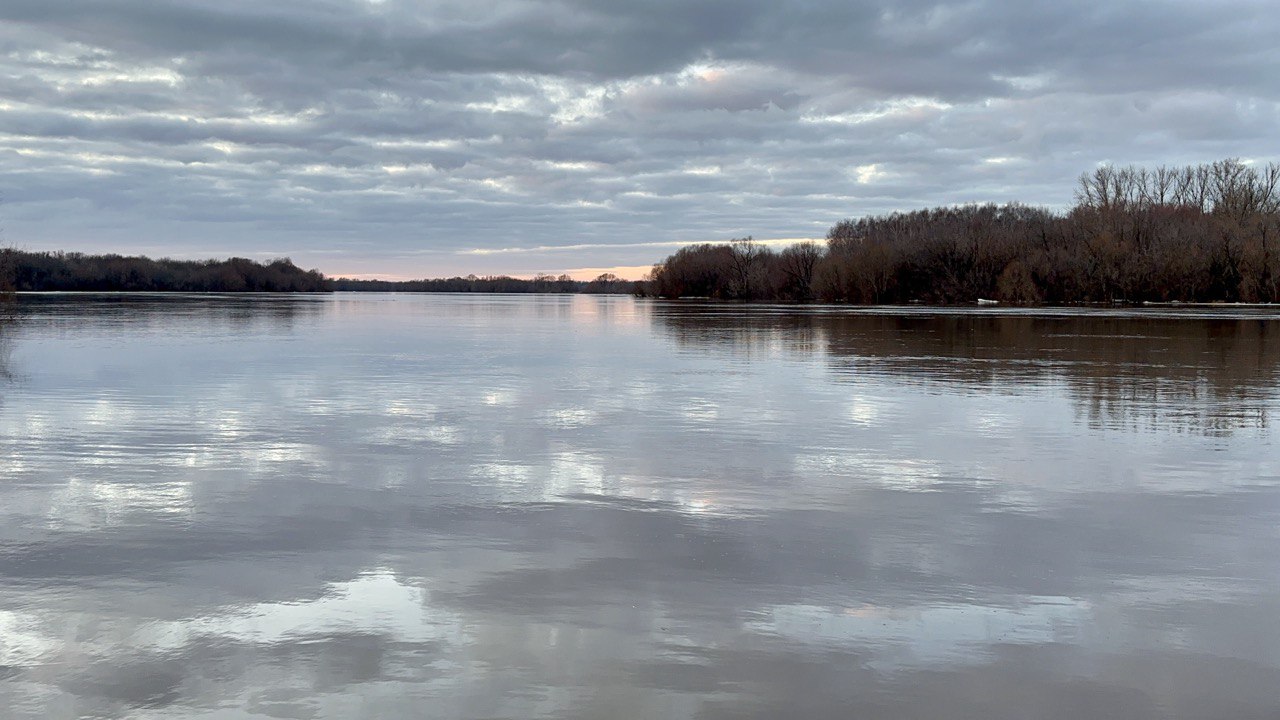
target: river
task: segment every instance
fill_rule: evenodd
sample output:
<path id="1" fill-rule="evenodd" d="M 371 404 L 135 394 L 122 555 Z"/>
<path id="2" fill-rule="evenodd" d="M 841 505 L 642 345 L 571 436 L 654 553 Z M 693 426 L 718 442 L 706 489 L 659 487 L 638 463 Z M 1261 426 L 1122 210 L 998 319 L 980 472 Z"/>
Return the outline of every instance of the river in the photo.
<path id="1" fill-rule="evenodd" d="M 1072 310 L 799 308 L 643 301 L 625 297 L 339 294 L 307 296 L 26 295 L 0 308 L 0 706 L 13 718 L 1104 718 L 1276 718 L 1280 713 L 1280 480 L 1280 314 L 1265 310 Z"/>

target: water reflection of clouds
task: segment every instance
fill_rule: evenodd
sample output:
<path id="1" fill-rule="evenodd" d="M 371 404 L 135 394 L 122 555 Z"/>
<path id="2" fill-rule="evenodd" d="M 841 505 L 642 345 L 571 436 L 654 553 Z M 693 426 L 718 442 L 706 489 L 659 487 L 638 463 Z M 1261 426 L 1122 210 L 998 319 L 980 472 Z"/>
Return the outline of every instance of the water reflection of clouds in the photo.
<path id="1" fill-rule="evenodd" d="M 474 480 L 481 483 L 492 482 L 500 489 L 522 496 L 528 496 L 530 482 L 534 476 L 534 467 L 524 464 L 501 462 L 489 462 L 473 465 L 470 477 Z"/>
<path id="2" fill-rule="evenodd" d="M 130 522 L 136 523 L 190 520 L 195 508 L 192 485 L 190 481 L 141 483 L 88 481 L 72 477 L 67 483 L 50 494 L 47 520 L 50 528 L 87 530 Z"/>
<path id="3" fill-rule="evenodd" d="M 718 403 L 708 399 L 694 398 L 685 402 L 680 412 L 689 421 L 695 425 L 702 425 L 713 424 L 720 417 L 720 409 Z"/>
<path id="4" fill-rule="evenodd" d="M 60 634 L 52 632 L 34 614 L 0 609 L 0 666 L 7 668 L 15 668 L 40 664 L 61 647 L 62 641 Z"/>
<path id="5" fill-rule="evenodd" d="M 484 392 L 481 401 L 484 405 L 493 406 L 502 406 L 514 404 L 516 400 L 516 394 L 509 390 L 494 390 Z"/>
<path id="6" fill-rule="evenodd" d="M 586 502 L 623 502 L 629 511 L 678 512 L 696 516 L 712 516 L 739 517 L 763 511 L 768 498 L 762 497 L 753 502 L 745 499 L 746 492 L 724 497 L 725 493 L 706 486 L 700 479 L 680 478 L 656 478 L 643 475 L 614 473 L 609 470 L 608 459 L 598 454 L 575 450 L 552 453 L 539 464 L 484 463 L 472 466 L 470 477 L 483 484 L 497 489 L 503 502 L 518 503 L 559 502 L 579 503 Z"/>
<path id="7" fill-rule="evenodd" d="M 270 717 L 289 716 L 303 710 L 303 718 L 362 705 L 360 697 L 349 693 L 349 687 L 372 689 L 369 683 L 396 683 L 397 674 L 418 692 L 431 686 L 422 674 L 462 668 L 466 660 L 449 658 L 443 649 L 466 643 L 465 628 L 456 614 L 433 605 L 425 588 L 382 567 L 357 574 L 352 580 L 328 583 L 315 597 L 230 606 L 177 619 L 152 621 L 119 613 L 122 608 L 112 608 L 99 617 L 57 615 L 48 611 L 0 612 L 0 665 L 33 668 L 8 686 L 0 685 L 0 700 L 13 699 L 8 711 L 51 718 L 92 717 L 240 717 L 231 708 L 256 709 Z"/>
<path id="8" fill-rule="evenodd" d="M 402 580 L 390 569 L 378 568 L 360 574 L 352 580 L 330 584 L 317 599 L 257 604 L 232 608 L 223 613 L 149 624 L 132 633 L 125 644 L 132 648 L 161 653 L 180 649 L 190 644 L 230 642 L 269 646 L 284 643 L 300 643 L 346 633 L 382 634 L 396 642 L 419 643 L 442 639 L 458 640 L 462 624 L 456 615 L 442 608 L 432 608 L 426 589 Z"/>
<path id="9" fill-rule="evenodd" d="M 1069 641 L 1094 618 L 1090 603 L 1069 598 L 1024 597 L 1011 607 L 951 604 L 944 605 L 883 607 L 868 605 L 839 608 L 804 605 L 783 605 L 766 608 L 762 618 L 747 624 L 752 631 L 780 637 L 790 641 L 838 648 L 867 647 L 874 650 L 876 659 L 868 666 L 883 670 L 924 665 L 981 663 L 987 661 L 990 648 L 997 645 L 1051 643 Z"/>
<path id="10" fill-rule="evenodd" d="M 905 458 L 890 454 L 865 452 L 855 453 L 837 450 L 797 455 L 795 469 L 797 474 L 825 483 L 843 481 L 852 487 L 863 486 L 877 486 L 908 491 L 933 491 L 943 479 L 943 473 L 938 464 L 921 459 Z"/>
<path id="11" fill-rule="evenodd" d="M 850 400 L 847 413 L 849 421 L 857 426 L 868 427 L 874 425 L 884 412 L 885 403 L 872 398 L 856 396 Z"/>
<path id="12" fill-rule="evenodd" d="M 426 444 L 431 445 L 448 446 L 461 444 L 466 433 L 462 427 L 445 424 L 434 424 L 429 421 L 418 422 L 403 422 L 370 428 L 363 436 L 367 441 L 375 444 L 397 446 Z"/>
<path id="13" fill-rule="evenodd" d="M 549 427 L 564 429 L 574 429 L 588 426 L 598 422 L 599 413 L 592 409 L 581 407 L 570 407 L 542 411 L 540 420 Z"/>

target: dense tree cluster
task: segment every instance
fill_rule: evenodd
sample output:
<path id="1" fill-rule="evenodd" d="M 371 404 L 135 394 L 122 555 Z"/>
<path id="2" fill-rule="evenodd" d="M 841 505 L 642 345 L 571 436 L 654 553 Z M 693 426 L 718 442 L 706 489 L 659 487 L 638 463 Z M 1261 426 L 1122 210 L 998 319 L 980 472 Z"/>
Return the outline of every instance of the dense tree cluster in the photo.
<path id="1" fill-rule="evenodd" d="M 1280 164 L 1255 167 L 1233 159 L 1192 167 L 1147 169 L 1102 167 L 1081 177 L 1074 206 L 1064 213 L 1015 204 L 949 207 L 842 221 L 829 230 L 825 248 L 811 243 L 775 251 L 750 239 L 685 247 L 655 267 L 642 291 L 655 296 L 787 301 L 817 300 L 858 303 L 962 303 L 987 298 L 1014 303 L 1050 303 L 1139 301 L 1209 301 L 1280 302 Z"/>
<path id="2" fill-rule="evenodd" d="M 641 293 L 661 297 L 704 297 L 738 300 L 778 300 L 802 302 L 814 298 L 816 274 L 828 253 L 816 243 L 801 243 L 776 252 L 749 237 L 724 244 L 701 244 L 684 247 L 655 267 L 641 289 Z"/>
<path id="3" fill-rule="evenodd" d="M 222 260 L 193 261 L 71 253 L 27 252 L 11 249 L 0 250 L 0 290 L 35 291 L 173 291 L 196 292 L 314 292 L 328 290 L 326 278 L 316 270 L 301 270 L 288 259 L 280 259 L 264 264 L 241 258 Z"/>

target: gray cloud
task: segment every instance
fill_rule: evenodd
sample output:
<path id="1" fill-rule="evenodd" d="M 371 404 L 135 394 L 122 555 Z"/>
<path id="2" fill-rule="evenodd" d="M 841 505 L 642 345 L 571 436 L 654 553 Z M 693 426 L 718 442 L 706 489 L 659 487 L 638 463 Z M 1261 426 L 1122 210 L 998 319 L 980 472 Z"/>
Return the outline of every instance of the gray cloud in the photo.
<path id="1" fill-rule="evenodd" d="M 1059 205 L 1069 202 L 1075 176 L 1098 162 L 1182 163 L 1236 156 L 1271 160 L 1279 154 L 1280 81 L 1272 71 L 1280 56 L 1272 41 L 1280 24 L 1263 2 L 994 3 L 682 2 L 615 3 L 559 0 L 417 3 L 404 0 L 333 0 L 322 2 L 12 0 L 0 8 L 0 185 L 5 242 L 31 248 L 161 252 L 169 255 L 290 253 L 301 263 L 328 271 L 421 275 L 643 265 L 660 257 L 648 243 L 713 240 L 748 234 L 768 238 L 820 237 L 840 217 L 944 203 L 1018 200 Z M 580 258 L 561 252 L 466 254 L 467 250 L 592 245 Z"/>

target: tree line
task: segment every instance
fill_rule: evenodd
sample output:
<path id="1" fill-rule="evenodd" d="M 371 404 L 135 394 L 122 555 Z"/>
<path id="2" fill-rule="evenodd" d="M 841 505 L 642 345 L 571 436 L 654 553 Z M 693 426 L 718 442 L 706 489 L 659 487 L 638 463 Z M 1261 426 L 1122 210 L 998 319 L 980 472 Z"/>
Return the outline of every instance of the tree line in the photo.
<path id="1" fill-rule="evenodd" d="M 514 278 L 506 275 L 480 277 L 473 275 L 462 277 L 400 281 L 376 280 L 362 280 L 341 278 L 330 281 L 330 288 L 337 291 L 480 293 L 572 293 L 595 294 L 628 294 L 636 291 L 637 282 L 622 279 L 611 273 L 604 273 L 589 281 L 576 280 L 567 275 L 540 274 L 530 279 Z"/>
<path id="2" fill-rule="evenodd" d="M 589 281 L 574 280 L 567 275 L 540 274 L 530 279 L 496 276 L 479 277 L 474 276 L 404 281 L 337 279 L 327 278 L 317 270 L 301 270 L 288 257 L 263 263 L 241 258 L 193 261 L 60 252 L 28 252 L 10 248 L 0 250 L 0 292 L 25 291 L 169 291 L 192 292 L 327 292 L 332 291 L 625 294 L 634 292 L 636 283 L 606 272 Z"/>
<path id="3" fill-rule="evenodd" d="M 317 270 L 302 270 L 287 258 L 261 263 L 242 258 L 196 261 L 74 253 L 54 252 L 31 252 L 4 248 L 0 253 L 0 291 L 170 291 L 193 292 L 315 292 L 329 290 L 328 280 Z"/>
<path id="4" fill-rule="evenodd" d="M 1280 302 L 1280 163 L 1258 167 L 1232 159 L 1201 165 L 1154 168 L 1102 166 L 1080 177 L 1073 206 L 1063 212 L 1017 204 L 944 207 L 839 221 L 828 233 L 824 244 L 806 242 L 776 251 L 748 237 L 724 243 L 686 246 L 655 266 L 639 291 L 655 297 L 703 297 L 745 301 L 956 304 L 987 298 L 1015 304 L 1144 301 L 1219 302 Z"/>

